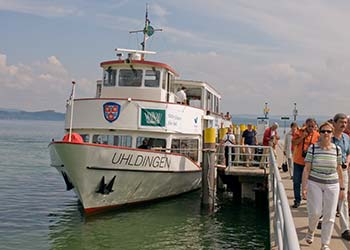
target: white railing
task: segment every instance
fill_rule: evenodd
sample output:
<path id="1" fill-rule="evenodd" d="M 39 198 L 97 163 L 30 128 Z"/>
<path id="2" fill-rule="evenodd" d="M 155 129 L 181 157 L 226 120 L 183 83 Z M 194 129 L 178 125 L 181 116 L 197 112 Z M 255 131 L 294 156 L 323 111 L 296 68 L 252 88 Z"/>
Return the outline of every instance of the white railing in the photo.
<path id="1" fill-rule="evenodd" d="M 269 214 L 274 213 L 274 215 L 271 219 L 273 220 L 273 225 L 275 245 L 279 250 L 300 250 L 300 248 L 295 226 L 289 204 L 279 171 L 277 162 L 274 154 L 272 150 L 270 150 L 270 184 L 269 191 L 273 199 L 272 209 Z"/>
<path id="2" fill-rule="evenodd" d="M 253 166 L 257 167 L 261 166 L 266 168 L 268 166 L 269 154 L 270 147 L 257 145 L 259 146 L 237 145 L 228 145 L 228 166 Z M 218 164 L 225 165 L 224 160 L 225 146 L 222 144 L 218 144 Z"/>

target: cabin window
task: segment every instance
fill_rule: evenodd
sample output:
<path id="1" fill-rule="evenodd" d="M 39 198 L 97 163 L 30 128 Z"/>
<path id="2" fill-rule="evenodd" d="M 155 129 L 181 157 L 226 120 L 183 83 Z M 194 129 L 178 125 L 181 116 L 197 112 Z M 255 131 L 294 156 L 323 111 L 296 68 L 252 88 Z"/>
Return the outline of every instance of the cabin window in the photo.
<path id="1" fill-rule="evenodd" d="M 168 75 L 163 73 L 162 82 L 162 89 L 166 90 L 167 76 Z"/>
<path id="2" fill-rule="evenodd" d="M 172 142 L 171 147 L 171 151 L 175 153 L 183 154 L 195 161 L 198 161 L 198 139 L 173 139 Z"/>
<path id="3" fill-rule="evenodd" d="M 201 95 L 202 93 L 200 88 L 188 88 L 186 92 L 189 105 L 193 107 L 201 108 Z"/>
<path id="4" fill-rule="evenodd" d="M 114 145 L 120 146 L 131 147 L 132 145 L 132 137 L 130 136 L 124 135 L 120 135 L 118 136 L 114 136 Z"/>
<path id="5" fill-rule="evenodd" d="M 208 91 L 206 91 L 206 99 L 207 97 L 206 108 L 208 110 L 210 110 L 211 96 L 210 97 L 211 93 Z"/>
<path id="6" fill-rule="evenodd" d="M 120 146 L 131 147 L 132 145 L 132 138 L 131 136 L 123 135 L 93 135 L 92 142 L 92 143 L 101 144 L 105 144 L 109 145 Z"/>
<path id="7" fill-rule="evenodd" d="M 219 113 L 219 99 L 216 95 L 214 100 L 215 100 L 214 108 L 214 112 Z"/>
<path id="8" fill-rule="evenodd" d="M 151 87 L 158 88 L 160 84 L 160 71 L 156 70 L 146 70 L 145 75 L 145 81 L 144 83 L 145 87 Z"/>
<path id="9" fill-rule="evenodd" d="M 155 149 L 153 150 L 161 149 L 165 149 L 166 147 L 166 140 L 162 138 L 144 137 L 137 137 L 136 142 L 136 146 L 137 148 L 148 149 Z"/>
<path id="10" fill-rule="evenodd" d="M 169 91 L 175 93 L 175 84 L 174 86 L 175 77 L 171 74 L 169 72 L 168 77 L 168 79 L 170 87 Z"/>
<path id="11" fill-rule="evenodd" d="M 84 142 L 89 142 L 90 139 L 90 135 L 88 134 L 80 134 L 80 135 L 82 138 Z"/>
<path id="12" fill-rule="evenodd" d="M 106 86 L 115 86 L 116 84 L 116 80 L 117 70 L 110 68 L 112 67 L 107 67 L 109 68 L 104 71 L 103 81 L 103 85 Z"/>
<path id="13" fill-rule="evenodd" d="M 128 69 L 121 69 L 119 72 L 119 86 L 134 87 L 140 87 L 142 82 L 142 70 Z"/>

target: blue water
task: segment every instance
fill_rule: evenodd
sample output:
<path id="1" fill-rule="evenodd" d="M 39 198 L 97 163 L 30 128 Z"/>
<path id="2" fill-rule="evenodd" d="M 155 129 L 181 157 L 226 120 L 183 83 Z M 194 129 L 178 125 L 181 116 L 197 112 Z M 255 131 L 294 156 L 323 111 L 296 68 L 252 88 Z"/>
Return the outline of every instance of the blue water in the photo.
<path id="1" fill-rule="evenodd" d="M 210 214 L 203 212 L 200 205 L 200 192 L 194 192 L 171 199 L 136 207 L 114 211 L 90 217 L 85 217 L 82 212 L 81 207 L 73 191 L 65 191 L 65 185 L 62 178 L 55 169 L 49 166 L 48 145 L 52 138 L 61 139 L 63 131 L 63 122 L 37 121 L 0 120 L 0 249 L 98 249 L 231 249 L 269 249 L 268 212 L 265 207 L 257 207 L 254 203 L 234 204 L 229 194 L 219 195 L 217 201 L 214 214 Z"/>

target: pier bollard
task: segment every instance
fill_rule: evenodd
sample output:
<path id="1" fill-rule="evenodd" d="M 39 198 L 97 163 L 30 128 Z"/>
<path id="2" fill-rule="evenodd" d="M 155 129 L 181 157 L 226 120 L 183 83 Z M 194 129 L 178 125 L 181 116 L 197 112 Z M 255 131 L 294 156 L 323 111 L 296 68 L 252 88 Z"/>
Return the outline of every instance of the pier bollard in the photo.
<path id="1" fill-rule="evenodd" d="M 214 207 L 215 195 L 215 156 L 216 148 L 215 150 L 216 136 L 216 128 L 208 128 L 204 130 L 204 140 L 202 168 L 202 205 L 208 206 L 209 211 L 213 211 Z"/>

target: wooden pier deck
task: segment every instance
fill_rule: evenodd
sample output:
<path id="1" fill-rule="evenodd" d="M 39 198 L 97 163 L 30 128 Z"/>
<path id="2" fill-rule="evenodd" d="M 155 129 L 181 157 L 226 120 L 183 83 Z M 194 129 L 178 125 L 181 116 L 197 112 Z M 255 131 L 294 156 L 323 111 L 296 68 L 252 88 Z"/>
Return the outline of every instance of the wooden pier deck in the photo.
<path id="1" fill-rule="evenodd" d="M 294 221 L 299 241 L 300 247 L 303 250 L 319 250 L 321 247 L 321 243 L 320 239 L 321 235 L 321 230 L 316 229 L 314 242 L 311 245 L 307 244 L 304 238 L 307 232 L 308 226 L 308 217 L 307 213 L 306 200 L 303 200 L 299 208 L 291 208 L 292 214 Z M 331 250 L 350 250 L 350 242 L 346 241 L 341 238 L 340 225 L 339 219 L 340 218 L 336 217 L 334 228 L 330 245 Z M 294 198 L 293 187 L 293 183 L 291 179 L 288 172 L 286 173 L 280 171 L 281 176 L 282 180 L 287 196 L 290 205 L 292 205 Z M 280 167 L 283 158 L 282 156 L 282 152 L 279 150 L 277 150 L 277 160 Z"/>

